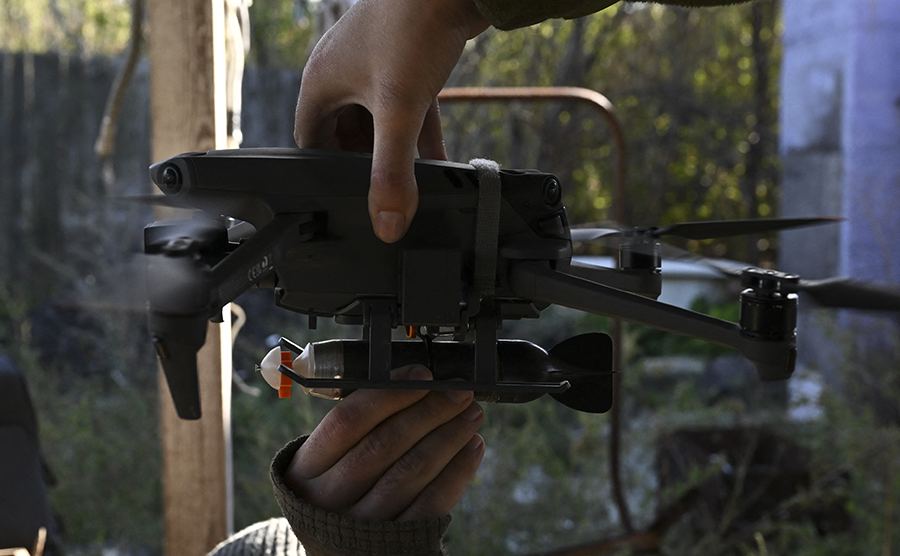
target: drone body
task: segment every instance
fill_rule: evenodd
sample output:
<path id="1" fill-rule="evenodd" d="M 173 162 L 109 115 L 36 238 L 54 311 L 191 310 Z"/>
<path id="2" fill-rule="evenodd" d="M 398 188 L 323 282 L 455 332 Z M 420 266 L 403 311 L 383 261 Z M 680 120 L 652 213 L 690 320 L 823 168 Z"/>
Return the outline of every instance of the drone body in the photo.
<path id="1" fill-rule="evenodd" d="M 191 221 L 156 222 L 145 229 L 145 250 L 149 255 L 149 325 L 180 417 L 200 417 L 195 354 L 202 344 L 206 321 L 250 287 L 272 287 L 277 306 L 316 318 L 333 317 L 338 323 L 363 324 L 364 338 L 339 349 L 352 351 L 355 363 L 338 372 L 305 376 L 282 364 L 277 369 L 306 388 L 347 391 L 358 388 L 449 389 L 447 381 L 391 381 L 389 372 L 397 364 L 417 362 L 440 369 L 437 378 L 455 378 L 451 388 L 475 390 L 485 399 L 523 401 L 548 393 L 575 410 L 602 412 L 611 406 L 612 346 L 605 334 L 578 335 L 550 349 L 512 346 L 496 337 L 503 319 L 538 318 L 541 309 L 552 303 L 623 319 L 732 347 L 756 364 L 762 380 L 779 380 L 791 376 L 796 352 L 796 277 L 768 271 L 746 272 L 740 325 L 657 302 L 661 281 L 658 254 L 629 256 L 629 268 L 611 269 L 572 263 L 572 237 L 558 180 L 548 173 L 518 170 L 490 171 L 470 165 L 420 160 L 415 165 L 420 198 L 417 215 L 404 239 L 390 245 L 379 241 L 371 230 L 366 199 L 372 157 L 362 154 L 291 149 L 244 149 L 184 154 L 151 166 L 151 178 L 166 195 L 164 202 L 203 211 Z M 403 326 L 417 337 L 416 346 L 398 347 L 391 339 L 391 329 Z M 512 371 L 526 352 L 540 370 L 523 375 Z M 282 349 L 299 357 L 301 348 L 283 340 Z M 769 229 L 789 227 L 775 222 Z"/>

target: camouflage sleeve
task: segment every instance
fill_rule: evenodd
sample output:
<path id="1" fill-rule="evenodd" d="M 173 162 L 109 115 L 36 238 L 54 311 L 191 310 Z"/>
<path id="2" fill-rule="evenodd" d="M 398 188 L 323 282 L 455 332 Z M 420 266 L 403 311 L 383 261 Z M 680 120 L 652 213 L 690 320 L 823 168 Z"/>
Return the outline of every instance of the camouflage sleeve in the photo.
<path id="1" fill-rule="evenodd" d="M 397 556 L 446 556 L 442 541 L 451 519 L 449 515 L 439 518 L 402 522 L 363 521 L 328 512 L 313 506 L 300 499 L 287 487 L 282 478 L 294 454 L 307 437 L 302 437 L 290 443 L 277 454 L 270 470 L 276 498 L 288 523 L 309 556 L 367 556 L 373 554 L 389 554 Z"/>
<path id="2" fill-rule="evenodd" d="M 477 6 L 496 28 L 504 30 L 509 30 L 528 26 L 548 19 L 557 18 L 572 19 L 600 11 L 618 2 L 620 0 L 475 0 Z M 716 6 L 740 3 L 748 0 L 653 0 L 658 3 L 686 7 L 701 7 Z"/>

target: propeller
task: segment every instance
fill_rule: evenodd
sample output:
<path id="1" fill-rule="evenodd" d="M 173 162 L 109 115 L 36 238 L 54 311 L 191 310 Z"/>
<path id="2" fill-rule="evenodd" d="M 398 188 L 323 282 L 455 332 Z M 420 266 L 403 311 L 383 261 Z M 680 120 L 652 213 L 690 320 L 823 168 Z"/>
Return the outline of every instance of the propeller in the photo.
<path id="1" fill-rule="evenodd" d="M 150 194 L 144 195 L 127 195 L 107 196 L 108 200 L 164 207 L 190 209 L 195 208 L 185 203 L 181 198 L 166 195 Z"/>
<path id="2" fill-rule="evenodd" d="M 768 275 L 779 282 L 779 290 L 788 293 L 800 293 L 807 296 L 817 304 L 823 307 L 878 311 L 900 312 L 900 285 L 896 284 L 866 282 L 853 279 L 837 277 L 813 280 L 803 279 L 796 275 L 787 275 L 769 271 Z M 694 259 L 730 278 L 741 280 L 742 287 L 749 287 L 759 274 L 759 270 L 737 264 L 695 256 Z"/>
<path id="3" fill-rule="evenodd" d="M 866 283 L 861 281 L 843 278 L 831 278 L 819 280 L 800 280 L 798 284 L 798 290 L 811 297 L 816 303 L 825 307 L 845 308 L 878 311 L 895 311 L 900 312 L 900 286 L 893 284 Z"/>
<path id="4" fill-rule="evenodd" d="M 229 231 L 227 226 L 222 222 L 199 213 L 193 218 L 187 219 L 158 221 L 146 226 L 144 230 L 144 237 L 145 253 L 152 255 L 171 250 L 175 247 L 174 242 L 193 245 L 189 249 L 185 246 L 180 247 L 180 251 L 189 250 L 204 254 L 221 254 L 227 250 L 229 239 Z"/>
<path id="5" fill-rule="evenodd" d="M 844 219 L 835 217 L 803 217 L 795 218 L 745 219 L 717 221 L 706 221 L 679 223 L 662 227 L 640 227 L 619 229 L 607 228 L 575 228 L 570 230 L 572 241 L 587 242 L 609 237 L 640 237 L 659 238 L 663 236 L 672 236 L 695 240 L 713 239 L 750 234 L 783 230 L 801 227 L 835 223 Z"/>
<path id="6" fill-rule="evenodd" d="M 214 196 L 196 197 L 185 197 L 173 195 L 146 194 L 140 195 L 122 195 L 106 196 L 107 200 L 160 207 L 198 211 L 205 211 L 211 215 L 226 215 L 235 214 L 245 207 L 246 200 L 240 195 L 233 193 L 220 193 Z"/>

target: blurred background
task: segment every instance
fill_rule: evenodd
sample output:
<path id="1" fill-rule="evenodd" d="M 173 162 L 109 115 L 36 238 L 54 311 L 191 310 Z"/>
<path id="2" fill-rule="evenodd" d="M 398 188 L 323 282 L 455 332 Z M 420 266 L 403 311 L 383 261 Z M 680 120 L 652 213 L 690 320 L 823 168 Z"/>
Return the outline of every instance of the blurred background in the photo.
<path id="1" fill-rule="evenodd" d="M 447 544 L 451 554 L 900 554 L 900 324 L 895 316 L 804 308 L 800 321 L 801 365 L 789 383 L 760 384 L 750 364 L 723 348 L 636 326 L 624 326 L 619 430 L 613 431 L 609 416 L 578 414 L 550 400 L 486 408 L 484 464 L 455 513 Z M 900 283 L 897 242 L 900 202 L 900 78 L 896 77 L 900 8 L 893 2 L 869 2 L 868 8 L 827 0 L 766 0 L 721 8 L 691 10 L 627 2 L 575 21 L 552 21 L 509 33 L 490 30 L 469 43 L 447 86 L 581 86 L 609 97 L 624 133 L 626 178 L 623 221 L 633 225 L 664 225 L 682 221 L 829 214 L 849 221 L 826 229 L 677 244 L 694 253 L 796 272 L 809 279 L 839 275 Z M 147 334 L 135 254 L 141 251 L 142 226 L 153 220 L 152 208 L 114 198 L 151 192 L 148 63 L 142 31 L 134 25 L 135 4 L 124 0 L 0 0 L 0 355 L 27 378 L 48 473 L 48 495 L 66 555 L 162 555 L 158 369 Z M 611 128 L 589 108 L 574 103 L 517 101 L 491 104 L 446 103 L 442 109 L 448 153 L 453 161 L 488 156 L 507 168 L 536 168 L 557 174 L 563 184 L 570 223 L 603 224 L 615 219 L 616 149 Z M 328 321 L 309 331 L 304 317 L 275 308 L 269 291 L 250 291 L 236 302 L 232 414 L 235 530 L 279 513 L 269 486 L 268 465 L 277 448 L 315 425 L 332 403 L 307 397 L 280 400 L 253 371 L 278 335 L 299 343 L 358 334 Z M 322 0 L 258 0 L 246 9 L 241 105 L 230 121 L 243 146 L 292 146 L 293 110 L 304 62 L 320 34 L 346 5 Z M 728 320 L 738 319 L 737 287 L 692 265 L 665 267 L 664 291 L 686 292 L 669 301 Z M 501 335 L 529 339 L 547 348 L 574 334 L 612 328 L 607 319 L 549 308 L 539 321 L 507 324 Z M 115 137 L 96 149 L 111 94 L 121 90 Z M 116 89 L 117 74 L 134 67 L 126 86 Z M 607 256 L 602 248 L 584 247 L 579 256 Z"/>

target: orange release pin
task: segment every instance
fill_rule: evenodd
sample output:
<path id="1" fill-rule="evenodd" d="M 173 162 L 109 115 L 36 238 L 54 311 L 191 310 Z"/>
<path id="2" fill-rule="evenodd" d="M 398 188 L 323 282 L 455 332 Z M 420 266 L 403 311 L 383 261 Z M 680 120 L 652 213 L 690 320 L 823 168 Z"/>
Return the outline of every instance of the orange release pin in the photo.
<path id="1" fill-rule="evenodd" d="M 281 374 L 281 379 L 279 391 L 279 398 L 283 399 L 291 397 L 292 381 L 287 375 Z M 293 370 L 291 355 L 291 351 L 281 351 L 281 364 Z"/>

